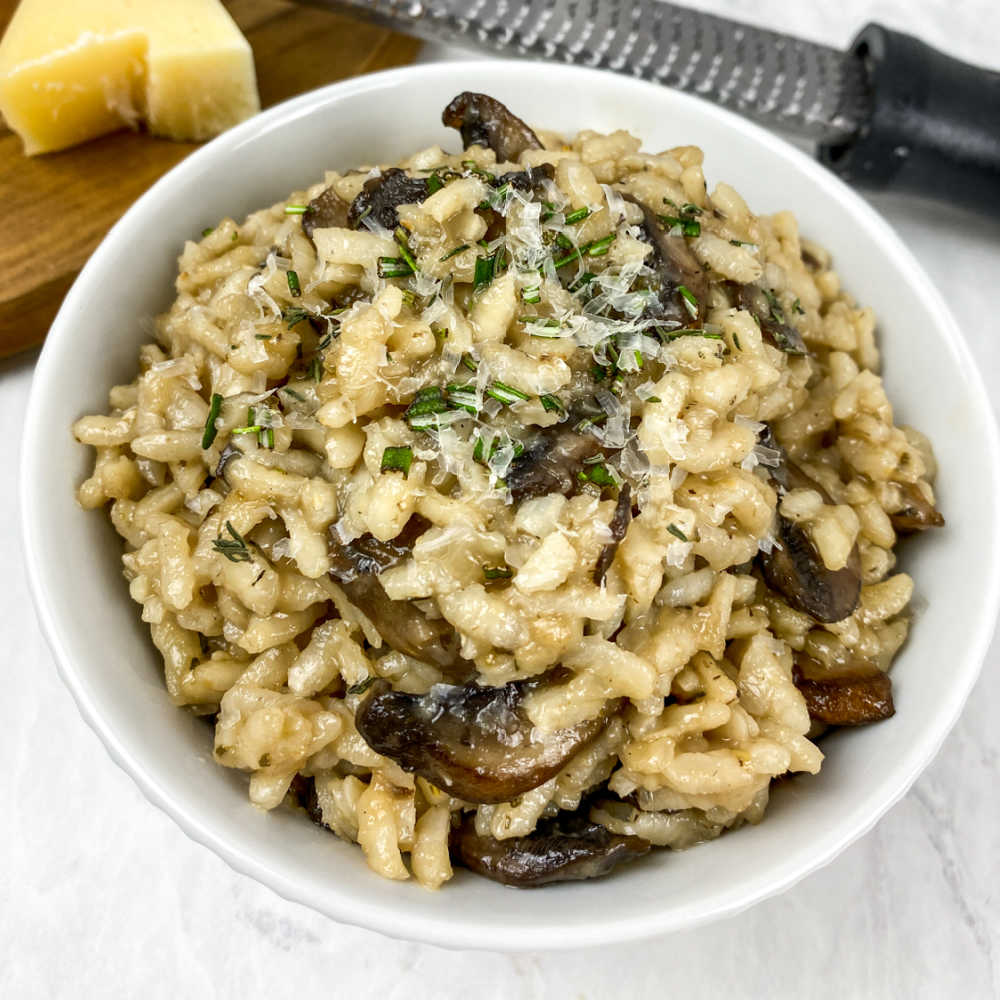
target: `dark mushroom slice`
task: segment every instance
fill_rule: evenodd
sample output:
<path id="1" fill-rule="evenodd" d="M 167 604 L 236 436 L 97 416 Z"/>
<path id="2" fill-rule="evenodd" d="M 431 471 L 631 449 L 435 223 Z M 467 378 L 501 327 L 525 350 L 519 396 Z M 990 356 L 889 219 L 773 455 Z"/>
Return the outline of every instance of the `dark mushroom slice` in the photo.
<path id="1" fill-rule="evenodd" d="M 569 760 L 603 730 L 613 704 L 600 716 L 567 728 L 546 733 L 536 729 L 523 708 L 527 695 L 540 685 L 551 682 L 551 673 L 540 678 L 494 687 L 481 687 L 474 683 L 459 685 L 436 684 L 425 696 L 390 690 L 384 682 L 377 683 L 355 714 L 357 730 L 373 750 L 396 761 L 405 770 L 416 773 L 452 795 L 472 803 L 505 803 L 547 781 L 561 770 Z"/>
<path id="2" fill-rule="evenodd" d="M 788 322 L 773 292 L 754 284 L 742 285 L 731 283 L 730 287 L 734 289 L 737 307 L 750 312 L 758 322 L 765 340 L 786 353 L 798 356 L 807 354 L 808 350 L 802 337 L 798 330 Z"/>
<path id="3" fill-rule="evenodd" d="M 862 725 L 891 717 L 894 713 L 891 677 L 876 666 L 859 659 L 852 660 L 846 666 L 830 670 L 804 654 L 796 654 L 794 676 L 796 686 L 804 697 L 811 720 L 829 725 L 844 726 Z"/>
<path id="4" fill-rule="evenodd" d="M 355 198 L 348 209 L 348 225 L 356 229 L 369 217 L 387 230 L 394 231 L 399 223 L 397 210 L 400 205 L 422 203 L 429 194 L 429 182 L 427 178 L 412 178 L 399 168 L 389 168 L 377 176 L 366 181 L 361 192 Z"/>
<path id="5" fill-rule="evenodd" d="M 533 167 L 529 166 L 520 171 L 510 171 L 499 176 L 496 181 L 496 187 L 502 187 L 507 184 L 522 192 L 534 190 L 547 180 L 553 180 L 555 175 L 554 167 L 547 162 Z"/>
<path id="6" fill-rule="evenodd" d="M 593 578 L 597 585 L 602 584 L 608 569 L 612 563 L 620 543 L 624 538 L 629 524 L 632 518 L 631 489 L 630 484 L 626 482 L 621 487 L 613 516 L 609 525 L 612 537 L 612 541 L 603 547 L 599 555 L 596 565 Z"/>
<path id="7" fill-rule="evenodd" d="M 861 588 L 861 571 L 859 550 L 855 544 L 845 566 L 837 571 L 827 568 L 804 528 L 778 513 L 775 526 L 776 545 L 769 551 L 759 553 L 761 570 L 768 585 L 783 596 L 792 607 L 810 615 L 819 622 L 830 623 L 840 621 L 852 614 L 857 607 Z M 787 458 L 767 427 L 760 441 L 781 454 L 782 460 L 780 466 L 766 470 L 781 492 L 799 487 L 818 491 L 826 504 L 833 503 L 826 490 Z"/>
<path id="8" fill-rule="evenodd" d="M 461 135 L 464 149 L 476 144 L 493 150 L 499 162 L 514 162 L 526 149 L 541 149 L 542 145 L 533 131 L 500 102 L 487 95 L 468 91 L 457 95 L 442 112 L 442 121 L 445 126 L 457 129 Z"/>
<path id="9" fill-rule="evenodd" d="M 860 560 L 857 548 L 853 549 L 846 565 L 838 570 L 831 570 L 826 567 L 804 528 L 778 514 L 775 533 L 778 542 L 769 553 L 762 552 L 760 556 L 762 572 L 768 585 L 782 595 L 791 606 L 824 623 L 838 622 L 850 616 L 857 607 L 861 585 Z"/>
<path id="10" fill-rule="evenodd" d="M 616 834 L 575 814 L 568 819 L 557 818 L 539 824 L 535 832 L 527 836 L 501 840 L 476 834 L 473 816 L 468 817 L 458 831 L 455 852 L 463 865 L 485 877 L 509 886 L 531 888 L 559 882 L 603 877 L 620 864 L 641 857 L 650 850 L 650 842 L 637 837 Z"/>
<path id="11" fill-rule="evenodd" d="M 306 210 L 302 216 L 302 228 L 311 241 L 315 229 L 328 228 L 346 228 L 348 224 L 348 205 L 337 194 L 332 187 L 328 187 L 308 203 Z"/>
<path id="12" fill-rule="evenodd" d="M 430 526 L 430 522 L 418 515 L 413 515 L 399 535 L 385 542 L 367 534 L 349 543 L 343 544 L 331 533 L 329 551 L 331 565 L 330 576 L 341 585 L 348 598 L 367 616 L 388 647 L 416 659 L 434 664 L 444 670 L 466 672 L 471 665 L 459 656 L 459 640 L 453 628 L 443 619 L 431 619 L 409 601 L 395 601 L 388 597 L 376 576 L 409 556 L 415 542 Z"/>
<path id="13" fill-rule="evenodd" d="M 578 474 L 583 467 L 584 461 L 601 453 L 601 445 L 595 437 L 577 431 L 567 424 L 558 424 L 542 430 L 534 440 L 527 445 L 523 453 L 511 462 L 505 478 L 514 502 L 551 493 L 572 494 L 579 486 Z"/>
<path id="14" fill-rule="evenodd" d="M 643 212 L 644 218 L 641 228 L 646 240 L 653 246 L 654 254 L 649 264 L 658 276 L 660 284 L 657 295 L 659 310 L 664 320 L 686 326 L 703 321 L 707 311 L 708 283 L 705 273 L 682 235 L 672 235 L 653 210 L 630 195 L 622 195 L 625 199 L 639 205 Z"/>
<path id="15" fill-rule="evenodd" d="M 944 526 L 945 520 L 940 512 L 925 496 L 916 484 L 899 484 L 903 499 L 903 507 L 890 515 L 890 520 L 895 531 L 902 536 L 927 530 L 931 528 Z"/>

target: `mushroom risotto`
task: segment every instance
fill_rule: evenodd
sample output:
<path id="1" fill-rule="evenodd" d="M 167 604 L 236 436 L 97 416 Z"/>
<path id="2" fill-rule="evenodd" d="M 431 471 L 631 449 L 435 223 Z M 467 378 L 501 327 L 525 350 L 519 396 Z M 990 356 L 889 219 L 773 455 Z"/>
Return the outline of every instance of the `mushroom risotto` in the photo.
<path id="1" fill-rule="evenodd" d="M 707 192 L 700 149 L 686 145 L 651 155 L 628 133 L 537 134 L 487 95 L 462 93 L 443 112 L 466 148 L 453 154 L 431 146 L 402 161 L 340 172 L 239 223 L 227 218 L 183 247 L 175 301 L 140 354 L 138 378 L 110 391 L 110 414 L 79 419 L 74 434 L 97 451 L 94 472 L 78 490 L 83 507 L 104 507 L 125 542 L 124 575 L 162 656 L 170 699 L 214 720 L 216 761 L 249 773 L 249 800 L 264 810 L 288 804 L 361 849 L 376 873 L 437 888 L 461 865 L 501 882 L 524 887 L 600 875 L 654 847 L 684 848 L 763 817 L 772 778 L 821 768 L 815 739 L 826 727 L 867 723 L 893 715 L 889 664 L 906 638 L 912 579 L 894 571 L 897 536 L 943 524 L 931 487 L 935 460 L 923 434 L 896 424 L 879 376 L 874 316 L 842 290 L 827 251 L 800 236 L 791 213 L 757 217 L 726 183 Z"/>

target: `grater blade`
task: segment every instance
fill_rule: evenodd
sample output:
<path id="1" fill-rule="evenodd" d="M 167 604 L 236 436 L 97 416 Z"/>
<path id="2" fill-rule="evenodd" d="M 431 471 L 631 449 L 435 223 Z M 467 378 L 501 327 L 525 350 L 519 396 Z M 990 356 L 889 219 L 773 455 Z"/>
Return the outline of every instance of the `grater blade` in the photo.
<path id="1" fill-rule="evenodd" d="M 606 69 L 654 81 L 704 98 L 765 125 L 826 143 L 841 142 L 857 134 L 867 119 L 870 102 L 863 63 L 858 58 L 834 48 L 656 0 L 398 0 L 304 0 L 312 5 L 349 13 L 428 40 L 468 44 L 504 53 Z"/>

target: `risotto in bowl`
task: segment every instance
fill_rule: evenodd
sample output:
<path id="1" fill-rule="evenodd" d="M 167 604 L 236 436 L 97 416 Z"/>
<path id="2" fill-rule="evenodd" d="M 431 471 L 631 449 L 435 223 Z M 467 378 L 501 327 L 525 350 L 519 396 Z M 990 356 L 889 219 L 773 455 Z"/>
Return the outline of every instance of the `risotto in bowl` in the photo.
<path id="1" fill-rule="evenodd" d="M 654 932 L 741 906 L 813 867 L 877 817 L 937 746 L 970 684 L 990 622 L 981 622 L 968 667 L 918 748 L 879 764 L 892 782 L 850 772 L 852 754 L 889 754 L 928 723 L 929 701 L 914 691 L 945 554 L 965 539 L 968 502 L 936 488 L 939 457 L 952 432 L 910 391 L 899 414 L 894 382 L 883 382 L 882 331 L 894 299 L 841 272 L 843 215 L 797 220 L 793 185 L 760 199 L 754 156 L 843 208 L 891 268 L 910 262 L 876 218 L 837 183 L 749 125 L 737 128 L 742 157 L 718 141 L 733 120 L 688 99 L 591 73 L 558 72 L 679 109 L 668 126 L 595 100 L 551 115 L 518 89 L 446 92 L 457 71 L 435 67 L 411 123 L 389 142 L 332 141 L 311 180 L 253 203 L 262 183 L 227 204 L 202 201 L 202 227 L 182 244 L 170 283 L 137 301 L 99 413 L 99 377 L 88 375 L 86 414 L 74 413 L 73 436 L 96 457 L 74 486 L 81 507 L 105 513 L 120 541 L 100 531 L 102 566 L 121 558 L 114 612 L 143 620 L 128 641 L 146 648 L 142 711 L 188 720 L 172 755 L 196 754 L 183 782 L 226 788 L 226 824 L 267 840 L 268 883 L 341 918 L 449 944 L 472 944 L 490 926 L 505 946 L 565 945 Z M 364 107 L 364 81 L 304 100 L 308 159 L 322 155 L 315 119 L 329 106 Z M 297 121 L 270 113 L 274 137 L 242 127 L 190 161 L 264 148 Z M 779 838 L 839 811 L 839 835 L 770 855 Z M 200 835 L 245 870 L 249 842 L 194 820 Z M 103 667 L 103 684 L 134 678 L 137 669 L 114 658 Z M 455 913 L 472 900 L 479 909 L 468 933 L 455 935 Z M 748 876 L 727 871 L 728 859 L 756 859 Z M 957 366 L 968 365 L 958 343 L 938 334 Z M 156 188 L 132 213 L 163 209 Z M 160 190 L 191 185 L 183 166 Z M 169 246 L 155 248 L 161 278 Z M 625 923 L 601 927 L 601 910 Z M 154 799 L 172 795 L 154 779 Z"/>

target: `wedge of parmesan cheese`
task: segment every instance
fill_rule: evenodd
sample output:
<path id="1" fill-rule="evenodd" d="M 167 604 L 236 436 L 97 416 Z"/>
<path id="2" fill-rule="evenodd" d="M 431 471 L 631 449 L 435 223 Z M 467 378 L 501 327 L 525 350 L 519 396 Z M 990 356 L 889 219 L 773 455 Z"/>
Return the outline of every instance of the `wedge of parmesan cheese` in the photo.
<path id="1" fill-rule="evenodd" d="M 260 109 L 252 54 L 249 44 L 218 0 L 21 0 L 0 45 L 0 111 L 10 128 L 20 135 L 28 155 L 58 150 L 113 130 L 144 122 L 153 133 L 180 140 L 208 139 Z"/>

